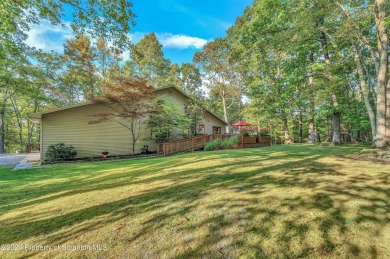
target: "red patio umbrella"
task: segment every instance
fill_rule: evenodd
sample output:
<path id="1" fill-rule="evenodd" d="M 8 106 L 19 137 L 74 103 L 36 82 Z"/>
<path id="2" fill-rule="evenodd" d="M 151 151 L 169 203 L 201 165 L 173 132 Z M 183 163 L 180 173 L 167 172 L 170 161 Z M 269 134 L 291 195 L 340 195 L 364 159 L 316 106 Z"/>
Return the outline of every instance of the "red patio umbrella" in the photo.
<path id="1" fill-rule="evenodd" d="M 238 127 L 245 126 L 252 126 L 252 124 L 242 121 L 239 121 L 231 125 L 234 126 L 240 126 Z"/>
<path id="2" fill-rule="evenodd" d="M 239 121 L 233 124 L 232 125 L 232 126 L 236 126 L 239 127 L 239 131 L 241 132 L 241 127 L 244 126 L 252 126 L 252 124 L 242 121 Z"/>

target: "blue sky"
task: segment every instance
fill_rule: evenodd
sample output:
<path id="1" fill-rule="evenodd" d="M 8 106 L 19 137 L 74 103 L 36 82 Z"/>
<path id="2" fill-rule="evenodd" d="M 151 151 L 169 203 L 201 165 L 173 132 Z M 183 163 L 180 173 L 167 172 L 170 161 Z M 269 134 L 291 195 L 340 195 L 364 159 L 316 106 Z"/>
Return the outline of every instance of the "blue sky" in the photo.
<path id="1" fill-rule="evenodd" d="M 137 15 L 136 22 L 136 26 L 132 28 L 131 34 L 133 43 L 137 42 L 147 33 L 155 32 L 160 42 L 163 46 L 163 50 L 166 57 L 171 59 L 173 63 L 191 62 L 194 53 L 201 50 L 204 44 L 218 37 L 224 37 L 228 28 L 233 25 L 237 17 L 242 15 L 245 8 L 252 3 L 252 0 L 180 0 L 133 0 L 134 5 L 133 12 Z M 54 50 L 61 52 L 63 44 L 65 40 L 72 37 L 72 33 L 68 27 L 62 27 L 54 26 L 43 20 L 40 25 L 32 25 L 29 34 L 28 44 L 46 51 Z"/>

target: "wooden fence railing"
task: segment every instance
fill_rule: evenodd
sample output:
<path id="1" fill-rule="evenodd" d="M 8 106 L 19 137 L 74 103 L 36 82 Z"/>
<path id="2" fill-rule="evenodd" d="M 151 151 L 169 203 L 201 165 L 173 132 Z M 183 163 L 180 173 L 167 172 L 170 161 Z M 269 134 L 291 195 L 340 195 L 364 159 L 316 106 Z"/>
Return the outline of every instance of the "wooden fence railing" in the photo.
<path id="1" fill-rule="evenodd" d="M 238 146 L 237 148 L 241 149 L 250 147 L 265 146 L 270 146 L 271 144 L 271 137 L 269 136 L 245 136 L 242 134 L 216 134 L 211 136 L 211 140 L 217 138 L 219 138 L 223 140 L 230 137 L 234 136 L 238 136 Z"/>
<path id="2" fill-rule="evenodd" d="M 157 155 L 165 156 L 177 153 L 186 152 L 190 152 L 204 148 L 206 142 L 214 139 L 219 138 L 223 140 L 230 137 L 234 136 L 238 136 L 238 144 L 237 148 L 241 149 L 249 147 L 264 146 L 271 146 L 271 140 L 269 136 L 264 137 L 256 136 L 250 136 L 246 137 L 241 134 L 217 134 L 213 135 L 205 135 L 173 141 L 169 142 L 161 143 L 157 145 Z"/>
<path id="3" fill-rule="evenodd" d="M 196 150 L 201 149 L 204 147 L 205 143 L 209 141 L 212 137 L 209 135 L 202 135 L 204 136 L 199 136 L 168 142 L 158 144 L 157 149 L 158 156 L 159 155 L 165 156 L 168 155 L 183 152 L 187 152 Z"/>

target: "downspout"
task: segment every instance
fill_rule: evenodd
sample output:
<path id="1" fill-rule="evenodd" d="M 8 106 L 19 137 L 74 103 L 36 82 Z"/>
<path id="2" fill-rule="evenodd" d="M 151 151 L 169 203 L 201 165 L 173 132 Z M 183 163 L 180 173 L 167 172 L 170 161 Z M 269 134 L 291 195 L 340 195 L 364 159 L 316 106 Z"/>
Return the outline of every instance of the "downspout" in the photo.
<path id="1" fill-rule="evenodd" d="M 40 160 L 42 164 L 44 162 L 43 151 L 43 115 L 42 115 L 40 123 Z"/>

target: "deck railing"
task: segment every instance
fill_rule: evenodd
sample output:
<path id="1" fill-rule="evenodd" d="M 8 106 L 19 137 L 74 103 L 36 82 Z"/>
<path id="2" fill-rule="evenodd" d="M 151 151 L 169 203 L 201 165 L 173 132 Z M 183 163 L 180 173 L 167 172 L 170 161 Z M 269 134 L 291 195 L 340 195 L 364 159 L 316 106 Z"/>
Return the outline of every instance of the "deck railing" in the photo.
<path id="1" fill-rule="evenodd" d="M 234 136 L 238 136 L 238 143 L 237 148 L 241 149 L 250 147 L 263 146 L 271 146 L 271 140 L 269 136 L 263 137 L 257 136 L 253 136 L 245 137 L 241 134 L 215 134 L 213 135 L 205 135 L 173 141 L 161 143 L 157 145 L 157 151 L 158 155 L 165 156 L 177 153 L 186 152 L 192 152 L 204 148 L 205 144 L 209 141 L 214 139 L 219 138 L 223 140 L 230 137 Z"/>
<path id="2" fill-rule="evenodd" d="M 203 136 L 198 136 L 190 138 L 183 139 L 169 142 L 161 143 L 158 144 L 158 149 L 157 151 L 158 155 L 166 156 L 167 155 L 184 152 L 191 152 L 203 148 L 206 142 L 207 142 L 211 139 L 211 135 L 201 135 Z"/>

